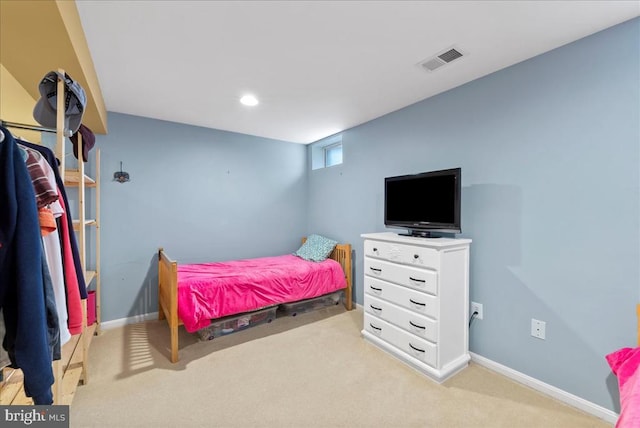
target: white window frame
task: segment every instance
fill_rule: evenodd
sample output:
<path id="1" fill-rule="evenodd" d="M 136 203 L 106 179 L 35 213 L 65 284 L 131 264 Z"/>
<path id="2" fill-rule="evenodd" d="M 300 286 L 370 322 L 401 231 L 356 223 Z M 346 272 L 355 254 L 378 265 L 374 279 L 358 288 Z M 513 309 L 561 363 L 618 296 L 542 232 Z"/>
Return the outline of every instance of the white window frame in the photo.
<path id="1" fill-rule="evenodd" d="M 325 168 L 342 164 L 342 142 L 340 141 L 323 147 L 324 155 L 324 166 Z M 339 163 L 331 164 L 330 166 L 329 161 L 329 154 L 331 150 L 338 148 L 339 146 L 340 150 L 340 158 L 341 158 Z"/>
<path id="2" fill-rule="evenodd" d="M 312 170 L 327 168 L 340 165 L 344 163 L 344 156 L 342 159 L 340 163 L 329 165 L 328 161 L 329 151 L 338 147 L 340 147 L 342 156 L 344 155 L 343 152 L 342 135 L 330 137 L 324 140 L 321 140 L 311 145 L 311 162 Z"/>

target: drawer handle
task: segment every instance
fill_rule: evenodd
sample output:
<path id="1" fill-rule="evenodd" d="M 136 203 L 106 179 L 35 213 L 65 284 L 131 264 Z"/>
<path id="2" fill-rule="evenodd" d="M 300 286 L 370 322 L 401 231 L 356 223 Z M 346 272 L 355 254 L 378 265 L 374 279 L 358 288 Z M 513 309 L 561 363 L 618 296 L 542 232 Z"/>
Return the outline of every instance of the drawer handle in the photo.
<path id="1" fill-rule="evenodd" d="M 378 252 L 378 249 L 374 247 L 373 250 L 373 252 Z"/>
<path id="2" fill-rule="evenodd" d="M 426 351 L 422 349 L 420 349 L 414 346 L 410 343 L 409 342 L 409 346 L 414 350 L 420 352 L 425 353 Z"/>
<path id="3" fill-rule="evenodd" d="M 418 259 L 419 257 L 419 255 L 418 254 L 414 254 L 413 258 L 414 256 L 414 259 Z"/>
<path id="4" fill-rule="evenodd" d="M 374 325 L 370 323 L 370 327 L 376 330 L 381 331 L 382 329 L 382 328 L 374 326 Z"/>
<path id="5" fill-rule="evenodd" d="M 381 288 L 377 288 L 372 286 L 370 286 L 370 290 L 371 289 L 375 291 L 382 291 L 382 290 Z"/>
<path id="6" fill-rule="evenodd" d="M 382 309 L 383 308 L 379 308 L 372 305 L 370 305 L 371 309 L 378 311 L 381 311 Z"/>
<path id="7" fill-rule="evenodd" d="M 370 267 L 370 270 L 377 272 L 381 272 L 382 270 L 383 269 Z"/>
<path id="8" fill-rule="evenodd" d="M 423 303 L 417 302 L 411 299 L 409 299 L 411 303 L 412 303 L 416 305 L 422 306 L 426 306 L 426 303 Z"/>
<path id="9" fill-rule="evenodd" d="M 425 326 L 421 326 L 416 324 L 411 321 L 409 321 L 410 325 L 416 328 L 423 329 L 421 330 L 426 330 L 426 327 Z"/>
<path id="10" fill-rule="evenodd" d="M 415 282 L 425 283 L 426 281 L 427 280 L 412 278 L 414 277 L 409 277 L 409 279 Z"/>

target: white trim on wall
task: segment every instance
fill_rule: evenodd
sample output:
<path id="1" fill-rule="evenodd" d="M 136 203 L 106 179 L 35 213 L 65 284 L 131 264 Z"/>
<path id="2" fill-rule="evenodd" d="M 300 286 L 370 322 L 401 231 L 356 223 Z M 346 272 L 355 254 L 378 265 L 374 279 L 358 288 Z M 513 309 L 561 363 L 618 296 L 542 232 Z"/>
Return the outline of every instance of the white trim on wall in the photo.
<path id="1" fill-rule="evenodd" d="M 569 405 L 610 423 L 615 424 L 619 415 L 612 411 L 582 398 L 555 387 L 498 363 L 479 355 L 471 352 L 471 361 L 488 369 L 503 375 L 515 381 Z"/>
<path id="2" fill-rule="evenodd" d="M 141 315 L 140 315 L 104 322 L 101 323 L 101 329 L 107 330 L 125 326 L 125 325 L 138 323 L 158 319 L 158 312 L 153 312 Z"/>

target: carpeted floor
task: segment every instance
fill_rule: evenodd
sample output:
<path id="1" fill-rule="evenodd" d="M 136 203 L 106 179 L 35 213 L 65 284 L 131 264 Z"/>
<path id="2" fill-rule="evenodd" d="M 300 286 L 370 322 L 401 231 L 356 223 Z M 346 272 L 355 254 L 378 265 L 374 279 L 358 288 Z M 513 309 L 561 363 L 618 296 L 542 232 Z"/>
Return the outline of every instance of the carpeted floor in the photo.
<path id="1" fill-rule="evenodd" d="M 277 318 L 274 322 L 202 343 L 180 328 L 180 362 L 171 365 L 168 360 L 169 332 L 165 322 L 153 321 L 106 331 L 93 339 L 90 351 L 89 383 L 78 388 L 70 413 L 71 427 L 182 427 L 491 427 L 609 427 L 607 423 L 538 393 L 484 368 L 474 364 L 443 384 L 439 385 L 361 339 L 362 310 L 346 312 L 340 305 L 292 317 Z"/>

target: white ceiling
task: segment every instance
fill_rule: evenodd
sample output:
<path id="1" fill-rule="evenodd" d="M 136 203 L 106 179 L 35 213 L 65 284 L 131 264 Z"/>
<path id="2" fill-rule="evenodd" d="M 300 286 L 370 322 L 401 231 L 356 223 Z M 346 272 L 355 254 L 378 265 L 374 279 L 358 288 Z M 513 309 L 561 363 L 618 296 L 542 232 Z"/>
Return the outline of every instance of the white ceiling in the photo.
<path id="1" fill-rule="evenodd" d="M 640 15 L 640 1 L 245 1 L 97 1 L 79 0 L 77 4 L 108 111 L 112 111 L 300 143 L 309 143 L 368 121 Z M 465 56 L 431 73 L 425 71 L 417 64 L 455 45 Z M 239 98 L 246 93 L 256 94 L 261 103 L 251 108 L 240 105 Z"/>

